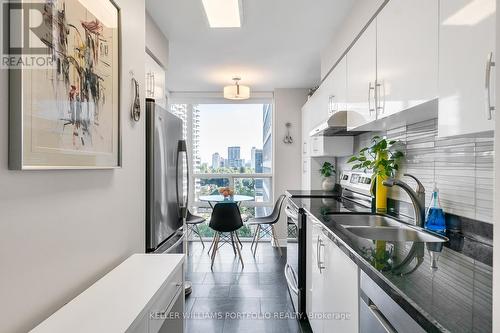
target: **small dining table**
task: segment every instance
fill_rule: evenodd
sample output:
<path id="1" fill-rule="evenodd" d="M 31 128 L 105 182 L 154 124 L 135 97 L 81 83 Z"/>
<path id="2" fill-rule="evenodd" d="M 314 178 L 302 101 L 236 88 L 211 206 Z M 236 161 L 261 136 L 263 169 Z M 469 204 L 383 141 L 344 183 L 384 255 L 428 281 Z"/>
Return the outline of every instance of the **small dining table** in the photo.
<path id="1" fill-rule="evenodd" d="M 225 197 L 222 195 L 202 195 L 204 196 L 199 196 L 198 200 L 208 202 L 211 208 L 213 208 L 213 203 L 228 202 L 233 202 L 238 203 L 239 206 L 243 201 L 250 201 L 254 200 L 254 197 L 243 195 L 236 195 Z"/>

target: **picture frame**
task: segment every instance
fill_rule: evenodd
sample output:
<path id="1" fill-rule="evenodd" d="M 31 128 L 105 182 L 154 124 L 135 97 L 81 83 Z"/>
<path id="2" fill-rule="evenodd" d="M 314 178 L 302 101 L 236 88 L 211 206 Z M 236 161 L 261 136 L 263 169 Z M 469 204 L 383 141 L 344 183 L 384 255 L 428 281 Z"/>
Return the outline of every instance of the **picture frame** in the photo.
<path id="1" fill-rule="evenodd" d="M 120 8 L 112 0 L 68 0 L 46 1 L 42 5 L 23 0 L 15 3 L 15 10 L 24 5 L 42 12 L 43 21 L 36 34 L 38 44 L 34 55 L 32 44 L 24 46 L 14 55 L 23 59 L 28 54 L 33 59 L 40 57 L 51 58 L 42 66 L 22 61 L 19 66 L 9 68 L 9 170 L 107 169 L 113 169 L 122 167 L 120 99 L 121 71 L 121 25 Z M 23 29 L 20 22 L 10 22 L 10 29 Z M 10 32 L 10 36 L 20 35 Z"/>

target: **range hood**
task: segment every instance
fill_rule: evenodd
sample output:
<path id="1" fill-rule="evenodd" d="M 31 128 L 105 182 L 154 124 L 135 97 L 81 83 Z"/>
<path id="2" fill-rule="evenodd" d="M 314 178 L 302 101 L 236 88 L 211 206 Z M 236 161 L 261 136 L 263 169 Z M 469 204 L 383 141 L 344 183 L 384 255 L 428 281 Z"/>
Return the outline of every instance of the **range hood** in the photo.
<path id="1" fill-rule="evenodd" d="M 354 136 L 365 132 L 363 131 L 347 131 L 347 111 L 337 111 L 330 116 L 327 120 L 316 127 L 310 132 L 310 136 Z"/>

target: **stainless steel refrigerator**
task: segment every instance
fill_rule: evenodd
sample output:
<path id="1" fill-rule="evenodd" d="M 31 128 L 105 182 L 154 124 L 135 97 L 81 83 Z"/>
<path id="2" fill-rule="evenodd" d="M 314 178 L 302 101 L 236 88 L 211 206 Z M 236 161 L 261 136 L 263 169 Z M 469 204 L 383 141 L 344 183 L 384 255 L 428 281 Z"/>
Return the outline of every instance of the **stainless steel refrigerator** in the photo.
<path id="1" fill-rule="evenodd" d="M 184 230 L 183 226 L 188 204 L 188 193 L 189 175 L 186 143 L 183 139 L 182 130 L 182 120 L 168 111 L 156 104 L 153 99 L 146 99 L 146 252 L 167 252 L 182 253 L 184 248 Z"/>

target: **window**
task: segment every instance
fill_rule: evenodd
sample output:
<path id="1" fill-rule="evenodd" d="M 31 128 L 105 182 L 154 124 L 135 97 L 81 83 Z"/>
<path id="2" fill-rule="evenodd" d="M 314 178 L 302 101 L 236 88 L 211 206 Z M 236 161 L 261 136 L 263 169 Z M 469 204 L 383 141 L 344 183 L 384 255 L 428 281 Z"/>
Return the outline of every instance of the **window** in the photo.
<path id="1" fill-rule="evenodd" d="M 241 202 L 240 208 L 244 218 L 267 215 L 272 209 L 273 204 L 272 185 L 272 104 L 172 104 L 171 111 L 185 121 L 186 133 L 190 154 L 190 162 L 192 166 L 190 205 L 197 214 L 204 215 L 208 220 L 211 210 L 209 204 L 199 199 L 203 195 L 217 194 L 220 187 L 232 187 L 236 194 L 251 196 L 254 200 Z M 201 226 L 201 231 L 204 236 L 208 237 L 214 234 L 207 226 Z M 240 237 L 250 237 L 253 233 L 245 227 L 240 230 Z"/>

